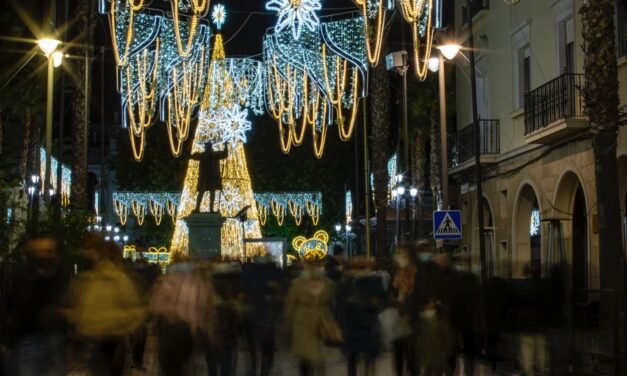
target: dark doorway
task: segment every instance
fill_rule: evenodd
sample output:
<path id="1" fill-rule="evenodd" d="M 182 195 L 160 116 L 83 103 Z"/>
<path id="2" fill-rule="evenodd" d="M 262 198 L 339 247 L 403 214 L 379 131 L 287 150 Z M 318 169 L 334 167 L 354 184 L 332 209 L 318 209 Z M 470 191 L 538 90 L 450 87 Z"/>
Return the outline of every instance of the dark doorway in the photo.
<path id="1" fill-rule="evenodd" d="M 586 289 L 588 286 L 588 272 L 587 268 L 588 252 L 588 221 L 585 197 L 581 186 L 579 186 L 576 193 L 573 205 L 572 226 L 572 245 L 573 289 Z"/>
<path id="2" fill-rule="evenodd" d="M 530 249 L 531 253 L 530 257 L 531 263 L 531 274 L 534 276 L 540 276 L 542 268 L 541 256 L 541 246 L 542 242 L 541 231 L 541 219 L 538 201 L 534 196 L 533 206 L 529 215 L 530 227 L 529 235 L 530 237 Z"/>

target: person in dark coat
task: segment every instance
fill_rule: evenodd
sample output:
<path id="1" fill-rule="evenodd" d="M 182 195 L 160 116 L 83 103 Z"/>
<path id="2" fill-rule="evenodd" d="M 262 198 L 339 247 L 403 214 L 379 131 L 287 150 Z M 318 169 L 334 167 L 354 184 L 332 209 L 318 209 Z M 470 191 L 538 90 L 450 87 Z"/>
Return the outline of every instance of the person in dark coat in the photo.
<path id="1" fill-rule="evenodd" d="M 40 374 L 65 375 L 64 354 L 66 323 L 61 313 L 62 302 L 70 281 L 70 273 L 62 267 L 60 254 L 57 240 L 48 236 L 39 236 L 27 241 L 25 248 L 25 258 L 14 273 L 15 279 L 11 285 L 14 286 L 9 303 L 11 324 L 13 332 L 9 346 L 13 351 L 12 369 L 10 374 L 15 376 Z"/>
<path id="2" fill-rule="evenodd" d="M 227 149 L 220 151 L 215 151 L 211 142 L 205 143 L 205 151 L 200 154 L 195 154 L 191 156 L 191 159 L 199 162 L 197 191 L 198 193 L 195 211 L 196 213 L 200 213 L 202 199 L 205 192 L 208 191 L 210 196 L 210 212 L 215 212 L 214 204 L 215 202 L 215 192 L 222 189 L 222 183 L 220 167 L 220 161 L 228 157 Z"/>
<path id="3" fill-rule="evenodd" d="M 248 308 L 245 312 L 243 320 L 246 338 L 249 345 L 252 371 L 249 375 L 269 376 L 274 359 L 275 345 L 275 333 L 276 325 L 281 313 L 281 306 L 279 299 L 282 290 L 281 285 L 282 276 L 280 271 L 269 256 L 256 257 L 254 264 L 245 267 L 243 272 L 245 297 L 245 301 Z M 256 372 L 259 364 L 257 352 L 261 353 L 260 371 Z"/>
<path id="4" fill-rule="evenodd" d="M 373 374 L 375 362 L 381 350 L 380 334 L 378 328 L 378 315 L 383 307 L 386 296 L 381 276 L 373 275 L 367 270 L 352 270 L 347 273 L 348 275 L 338 289 L 338 303 L 340 315 L 340 322 L 344 335 L 343 352 L 348 361 L 348 376 L 357 376 L 357 366 L 361 357 L 363 357 L 367 374 Z"/>

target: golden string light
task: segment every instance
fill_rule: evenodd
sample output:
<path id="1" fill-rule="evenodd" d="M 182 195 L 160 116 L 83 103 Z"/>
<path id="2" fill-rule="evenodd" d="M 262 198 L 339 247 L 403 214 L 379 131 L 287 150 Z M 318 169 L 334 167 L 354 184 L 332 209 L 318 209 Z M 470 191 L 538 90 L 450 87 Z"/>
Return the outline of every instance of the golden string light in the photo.
<path id="1" fill-rule="evenodd" d="M 143 157 L 145 140 L 144 131 L 154 123 L 154 119 L 156 99 L 156 88 L 159 59 L 160 40 L 157 39 L 155 51 L 151 52 L 145 50 L 136 56 L 135 63 L 135 69 L 137 73 L 139 87 L 135 91 L 131 86 L 132 70 L 128 64 L 126 68 L 126 82 L 127 86 L 126 99 L 126 105 L 129 124 L 129 135 L 134 157 L 139 162 Z M 149 56 L 154 53 L 154 62 L 152 68 L 152 73 L 148 75 Z M 139 147 L 136 143 L 137 138 L 139 138 Z M 151 81 L 146 83 L 146 77 Z"/>
<path id="2" fill-rule="evenodd" d="M 168 199 L 166 202 L 166 207 L 168 214 L 174 220 L 176 216 L 177 206 L 174 202 Z"/>
<path id="3" fill-rule="evenodd" d="M 400 7 L 403 18 L 411 25 L 412 29 L 414 56 L 414 65 L 415 71 L 420 80 L 425 80 L 428 72 L 428 62 L 431 55 L 432 44 L 435 31 L 432 23 L 434 10 L 433 7 L 433 0 L 400 0 Z M 422 17 L 426 17 L 424 35 L 425 42 L 421 41 L 420 30 L 420 25 Z"/>
<path id="4" fill-rule="evenodd" d="M 135 11 L 141 10 L 141 7 L 138 8 L 135 4 L 129 1 L 129 14 L 128 29 L 126 33 L 124 55 L 120 55 L 117 39 L 116 20 L 116 15 L 117 11 L 116 6 L 117 0 L 113 0 L 111 3 L 111 10 L 109 13 L 111 29 L 113 50 L 116 63 L 119 67 L 125 66 L 127 62 L 127 59 L 133 39 L 134 15 Z M 143 7 L 143 1 L 140 1 L 141 6 Z"/>
<path id="5" fill-rule="evenodd" d="M 178 52 L 181 57 L 186 58 L 192 53 L 194 39 L 198 30 L 200 18 L 206 14 L 209 7 L 209 0 L 191 0 L 191 13 L 192 11 L 191 19 L 188 25 L 188 37 L 184 47 L 181 35 L 179 13 L 180 0 L 171 0 L 171 5 L 174 24 L 174 30 Z"/>
<path id="6" fill-rule="evenodd" d="M 205 49 L 201 48 L 199 57 L 200 58 L 190 63 L 183 61 L 180 76 L 177 67 L 172 69 L 172 77 L 173 87 L 172 92 L 167 95 L 167 128 L 172 154 L 177 157 L 181 154 L 184 141 L 188 139 L 193 112 L 200 99 L 201 89 L 203 82 L 202 75 L 204 70 L 205 60 Z"/>
<path id="7" fill-rule="evenodd" d="M 289 202 L 288 200 L 288 206 L 290 213 L 294 219 L 297 226 L 300 226 L 302 222 L 303 212 L 303 208 L 299 205 L 290 200 Z"/>
<path id="8" fill-rule="evenodd" d="M 122 226 L 126 225 L 128 217 L 128 206 L 127 206 L 123 203 L 116 200 L 115 199 L 113 203 L 114 207 L 114 210 L 116 214 L 120 218 L 120 222 Z"/>
<path id="9" fill-rule="evenodd" d="M 320 208 L 316 205 L 313 203 L 307 200 L 306 205 L 306 209 L 308 214 L 312 220 L 313 225 L 316 226 L 318 225 L 320 217 Z"/>
<path id="10" fill-rule="evenodd" d="M 265 226 L 267 222 L 268 216 L 268 210 L 267 206 L 261 205 L 258 203 L 256 203 L 257 207 L 258 215 L 261 226 Z"/>
<path id="11" fill-rule="evenodd" d="M 313 147 L 315 156 L 319 159 L 322 158 L 326 141 L 328 127 L 327 120 L 328 122 L 327 116 L 328 106 L 327 101 L 324 101 L 323 106 L 322 115 L 320 118 L 320 133 L 317 132 L 316 126 L 312 126 L 313 142 Z"/>
<path id="12" fill-rule="evenodd" d="M 355 0 L 356 4 L 361 7 L 364 25 L 364 29 L 368 59 L 371 65 L 376 66 L 379 61 L 382 49 L 384 29 L 385 27 L 386 11 L 383 4 L 385 0 L 378 0 L 377 11 L 375 18 L 376 25 L 374 30 L 371 30 L 372 25 L 370 25 L 369 17 L 368 2 L 370 0 Z M 375 41 L 370 41 L 372 37 Z"/>
<path id="13" fill-rule="evenodd" d="M 155 220 L 156 225 L 159 226 L 161 223 L 163 218 L 164 210 L 163 206 L 160 205 L 152 200 L 149 200 L 149 206 L 150 212 L 153 216 Z"/>
<path id="14" fill-rule="evenodd" d="M 286 208 L 282 205 L 275 201 L 272 201 L 271 205 L 273 214 L 277 220 L 277 222 L 279 226 L 283 226 L 285 218 Z"/>
<path id="15" fill-rule="evenodd" d="M 146 210 L 145 206 L 135 201 L 132 201 L 131 206 L 133 213 L 135 216 L 138 225 L 142 226 L 144 222 L 145 218 L 145 212 Z"/>

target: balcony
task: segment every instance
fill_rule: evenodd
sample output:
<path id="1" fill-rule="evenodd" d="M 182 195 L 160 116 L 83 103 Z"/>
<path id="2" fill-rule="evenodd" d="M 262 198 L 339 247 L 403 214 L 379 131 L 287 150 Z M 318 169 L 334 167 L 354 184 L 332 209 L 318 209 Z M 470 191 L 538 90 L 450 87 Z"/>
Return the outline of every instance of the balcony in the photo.
<path id="1" fill-rule="evenodd" d="M 582 74 L 565 73 L 525 95 L 525 130 L 524 137 L 527 144 L 546 144 L 569 135 L 587 127 L 587 121 L 582 90 L 584 83 L 584 78 Z"/>
<path id="2" fill-rule="evenodd" d="M 449 165 L 451 174 L 458 173 L 474 165 L 475 150 L 474 135 L 474 130 L 472 124 L 450 135 L 450 156 Z M 480 141 L 481 163 L 486 164 L 496 163 L 496 157 L 500 152 L 499 125 L 499 120 L 493 119 L 479 119 L 480 133 Z"/>

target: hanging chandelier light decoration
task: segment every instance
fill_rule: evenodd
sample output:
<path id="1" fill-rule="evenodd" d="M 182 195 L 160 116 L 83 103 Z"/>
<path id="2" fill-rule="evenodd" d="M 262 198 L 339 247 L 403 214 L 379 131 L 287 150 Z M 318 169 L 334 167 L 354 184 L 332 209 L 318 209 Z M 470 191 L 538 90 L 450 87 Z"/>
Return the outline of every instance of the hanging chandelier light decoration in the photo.
<path id="1" fill-rule="evenodd" d="M 290 27 L 293 38 L 299 40 L 304 28 L 312 32 L 316 31 L 320 23 L 320 21 L 316 13 L 322 9 L 321 0 L 271 0 L 266 3 L 266 10 L 278 12 L 278 19 L 275 28 L 275 32 L 280 32 Z"/>
<path id="2" fill-rule="evenodd" d="M 298 40 L 289 32 L 275 32 L 264 37 L 264 58 L 266 78 L 266 106 L 268 111 L 278 124 L 281 148 L 284 153 L 289 153 L 292 147 L 301 145 L 309 129 L 313 138 L 314 154 L 320 159 L 323 154 L 329 125 L 337 123 L 340 139 L 345 141 L 351 138 L 357 116 L 359 99 L 366 95 L 367 60 L 362 25 L 353 19 L 325 23 L 315 32 L 304 31 Z"/>
<path id="3" fill-rule="evenodd" d="M 178 157 L 189 134 L 190 124 L 195 117 L 202 100 L 208 74 L 207 69 L 210 60 L 211 34 L 208 25 L 200 21 L 208 12 L 209 0 L 170 0 L 172 13 L 168 14 L 162 10 L 149 7 L 146 0 L 99 0 L 99 12 L 109 15 L 114 53 L 118 69 L 118 87 L 122 100 L 122 125 L 128 129 L 131 147 L 135 160 L 140 161 L 143 157 L 146 141 L 146 131 L 158 120 L 166 124 L 172 153 Z M 225 21 L 225 14 L 218 19 Z"/>
<path id="4" fill-rule="evenodd" d="M 416 74 L 420 80 L 425 80 L 428 74 L 429 60 L 431 56 L 432 46 L 435 30 L 441 27 L 441 0 L 400 0 L 400 6 L 401 14 L 406 22 L 410 24 L 412 31 L 414 66 Z"/>

